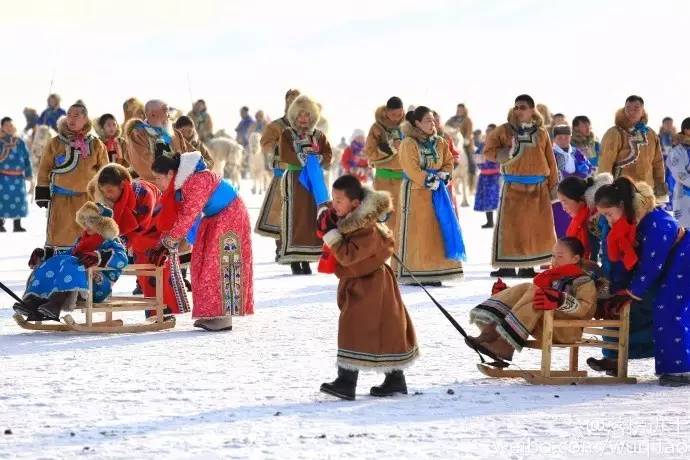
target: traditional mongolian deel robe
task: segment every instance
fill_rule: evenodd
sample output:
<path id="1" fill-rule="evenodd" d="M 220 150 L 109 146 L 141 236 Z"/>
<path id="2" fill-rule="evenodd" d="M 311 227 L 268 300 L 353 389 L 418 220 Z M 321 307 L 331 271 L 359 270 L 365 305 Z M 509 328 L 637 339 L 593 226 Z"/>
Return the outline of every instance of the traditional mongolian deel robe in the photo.
<path id="1" fill-rule="evenodd" d="M 126 122 L 124 130 L 127 143 L 127 153 L 128 157 L 126 159 L 136 173 L 138 177 L 148 181 L 155 181 L 151 167 L 157 150 L 164 150 L 175 153 L 183 153 L 192 151 L 193 147 L 185 140 L 180 132 L 171 128 L 169 130 L 158 127 L 154 127 L 142 120 L 134 118 Z"/>
<path id="2" fill-rule="evenodd" d="M 625 115 L 624 109 L 618 109 L 615 118 L 615 125 L 606 132 L 601 143 L 601 155 L 599 161 L 599 172 L 611 172 L 615 177 L 624 176 L 629 178 L 634 182 L 643 181 L 653 188 L 655 196 L 663 201 L 667 199 L 668 191 L 665 180 L 665 168 L 659 140 L 655 132 L 647 126 L 647 114 L 644 114 L 641 122 L 634 126 L 630 122 Z"/>
<path id="3" fill-rule="evenodd" d="M 571 145 L 575 147 L 582 152 L 593 167 L 597 169 L 601 150 L 601 145 L 592 132 L 587 136 L 582 136 L 576 133 L 573 133 L 571 139 Z"/>
<path id="4" fill-rule="evenodd" d="M 313 127 L 319 118 L 319 110 L 315 102 L 302 94 L 288 107 L 287 116 L 291 126 L 283 131 L 280 138 L 279 151 L 280 161 L 285 164 L 286 170 L 281 183 L 283 202 L 281 228 L 281 246 L 278 257 L 278 262 L 284 264 L 295 262 L 317 262 L 322 251 L 322 240 L 316 235 L 317 227 L 317 207 L 325 203 L 317 203 L 314 195 L 302 184 L 303 170 L 309 161 L 317 160 L 322 168 L 328 168 L 332 160 L 332 149 L 324 133 Z M 298 114 L 304 111 L 311 114 L 312 126 L 304 133 L 300 133 L 294 128 Z"/>
<path id="5" fill-rule="evenodd" d="M 491 323 L 495 323 L 497 332 L 519 352 L 524 347 L 530 335 L 540 340 L 542 331 L 542 320 L 544 311 L 535 309 L 533 305 L 534 295 L 537 288 L 534 283 L 522 283 L 498 293 L 470 311 L 470 321 L 481 326 Z M 588 274 L 571 278 L 563 278 L 553 282 L 551 287 L 563 293 L 564 299 L 560 306 L 555 310 L 554 319 L 592 319 L 596 311 L 597 301 L 597 288 L 593 279 Z M 570 328 L 556 328 L 553 332 L 553 343 L 571 343 L 581 338 L 584 330 L 578 326 Z"/>
<path id="6" fill-rule="evenodd" d="M 575 176 L 585 179 L 593 173 L 594 168 L 581 151 L 573 146 L 568 146 L 567 151 L 554 143 L 553 149 L 559 174 L 559 182 L 568 177 Z M 566 231 L 572 218 L 564 210 L 560 201 L 552 204 L 557 239 L 566 236 Z"/>
<path id="7" fill-rule="evenodd" d="M 360 206 L 338 222 L 338 228 L 330 231 L 323 238 L 337 262 L 335 272 L 339 279 L 337 301 L 340 312 L 338 332 L 338 344 L 337 363 L 339 367 L 361 370 L 373 369 L 383 372 L 402 369 L 410 365 L 419 354 L 413 325 L 401 297 L 393 271 L 386 263 L 393 253 L 393 238 L 389 228 L 377 222 L 381 215 L 392 210 L 390 194 L 365 188 L 365 195 Z"/>
<path id="8" fill-rule="evenodd" d="M 86 267 L 79 262 L 77 249 L 84 234 L 76 240 L 70 252 L 53 256 L 42 263 L 33 271 L 27 282 L 27 287 L 25 295 L 32 294 L 38 297 L 47 299 L 54 292 L 77 292 L 84 295 L 88 295 L 88 277 Z M 93 281 L 93 302 L 103 302 L 111 293 L 113 284 L 117 281 L 128 261 L 125 247 L 119 239 L 117 225 L 110 219 L 99 223 L 95 229 L 97 234 L 101 236 L 103 240 L 96 250 L 99 257 L 99 266 L 110 270 L 95 273 Z M 98 213 L 95 203 L 90 203 L 92 208 L 80 212 L 77 217 L 82 223 L 89 218 L 89 214 L 94 215 Z"/>
<path id="9" fill-rule="evenodd" d="M 374 190 L 386 191 L 391 194 L 394 209 L 389 218 L 386 225 L 398 236 L 400 215 L 400 193 L 403 174 L 397 150 L 394 143 L 403 139 L 403 134 L 400 124 L 394 124 L 385 116 L 386 106 L 381 106 L 375 110 L 375 121 L 369 131 L 366 141 L 364 151 L 368 158 L 371 166 L 375 168 L 374 182 Z M 396 240 L 396 252 L 400 242 Z M 395 270 L 396 265 L 394 261 L 392 265 Z"/>
<path id="10" fill-rule="evenodd" d="M 263 236 L 276 239 L 280 239 L 281 229 L 281 218 L 282 204 L 280 183 L 284 173 L 284 169 L 280 167 L 279 154 L 279 146 L 280 138 L 283 132 L 290 125 L 286 117 L 273 121 L 265 127 L 260 140 L 262 152 L 271 151 L 273 159 L 272 161 L 273 177 L 265 196 L 261 208 L 255 227 L 255 232 Z"/>
<path id="11" fill-rule="evenodd" d="M 254 310 L 251 234 L 249 215 L 243 202 L 232 185 L 207 168 L 199 152 L 182 154 L 179 170 L 169 187 L 173 187 L 178 209 L 171 229 L 163 237 L 164 244 L 170 245 L 170 241 L 182 241 L 201 215 L 201 222 L 195 235 L 191 266 L 193 304 L 192 317 L 197 318 L 216 318 L 238 315 L 252 314 Z"/>
<path id="12" fill-rule="evenodd" d="M 78 211 L 87 200 L 87 185 L 101 167 L 109 162 L 105 147 L 101 141 L 90 134 L 91 128 L 90 122 L 85 126 L 80 137 L 68 131 L 65 118 L 59 124 L 59 134 L 50 140 L 43 153 L 40 163 L 35 194 L 36 200 L 50 200 L 47 223 L 46 247 L 60 251 L 68 250 L 82 231 L 74 219 Z"/>
<path id="13" fill-rule="evenodd" d="M 443 234 L 436 213 L 432 197 L 432 191 L 425 187 L 425 181 L 429 174 L 440 172 L 452 174 L 453 166 L 453 157 L 445 140 L 439 136 L 427 136 L 415 127 L 411 127 L 400 147 L 399 160 L 404 171 L 405 177 L 402 182 L 401 195 L 401 209 L 399 227 L 399 257 L 417 279 L 428 282 L 441 281 L 461 277 L 463 274 L 462 263 L 458 260 L 447 259 L 445 251 Z M 399 263 L 396 270 L 399 281 L 411 281 L 410 275 Z M 457 216 L 453 213 L 452 218 L 457 220 Z M 445 187 L 442 181 L 440 187 Z"/>
<path id="14" fill-rule="evenodd" d="M 27 194 L 25 180 L 32 180 L 32 170 L 29 152 L 24 141 L 15 136 L 5 136 L 0 139 L 0 219 L 17 219 L 27 217 L 28 211 Z"/>
<path id="15" fill-rule="evenodd" d="M 690 373 L 690 294 L 690 286 L 686 280 L 690 278 L 690 238 L 687 233 L 671 215 L 659 207 L 654 207 L 653 200 L 644 201 L 644 197 L 636 202 L 636 210 L 639 216 L 636 237 L 639 262 L 633 272 L 628 290 L 635 299 L 642 300 L 658 283 L 658 289 L 652 305 L 656 374 Z M 644 188 L 638 183 L 638 190 Z"/>
<path id="16" fill-rule="evenodd" d="M 666 163 L 674 179 L 674 186 L 672 198 L 674 216 L 684 228 L 690 228 L 690 137 L 679 135 L 677 139 L 677 144 L 670 151 Z"/>
<path id="17" fill-rule="evenodd" d="M 500 165 L 492 161 L 485 161 L 483 155 L 484 143 L 478 146 L 476 154 L 477 158 L 475 159 L 479 170 L 479 179 L 478 177 L 474 206 L 474 210 L 480 212 L 487 212 L 494 211 L 498 208 L 500 192 Z"/>
<path id="18" fill-rule="evenodd" d="M 484 149 L 484 156 L 486 160 L 500 163 L 503 175 L 503 184 L 497 222 L 494 232 L 492 255 L 492 263 L 494 267 L 531 267 L 550 262 L 552 248 L 556 241 L 554 229 L 553 213 L 551 203 L 555 196 L 558 179 L 558 172 L 548 132 L 544 129 L 541 116 L 537 111 L 531 123 L 520 125 L 511 108 L 508 117 L 508 122 L 498 127 L 488 135 Z"/>

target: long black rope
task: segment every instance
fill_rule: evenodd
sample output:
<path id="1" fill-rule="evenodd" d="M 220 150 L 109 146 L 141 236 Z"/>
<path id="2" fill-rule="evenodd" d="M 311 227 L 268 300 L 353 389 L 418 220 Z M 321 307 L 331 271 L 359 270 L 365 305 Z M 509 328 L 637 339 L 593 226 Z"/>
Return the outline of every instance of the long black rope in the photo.
<path id="1" fill-rule="evenodd" d="M 469 337 L 465 330 L 462 327 L 453 317 L 431 294 L 426 288 L 412 273 L 406 265 L 405 265 L 397 254 L 393 254 L 393 257 L 407 273 L 410 277 L 427 295 L 436 306 L 460 334 L 466 339 Z M 470 346 L 476 352 L 480 359 L 484 365 L 486 362 L 482 354 L 478 351 L 476 347 Z"/>

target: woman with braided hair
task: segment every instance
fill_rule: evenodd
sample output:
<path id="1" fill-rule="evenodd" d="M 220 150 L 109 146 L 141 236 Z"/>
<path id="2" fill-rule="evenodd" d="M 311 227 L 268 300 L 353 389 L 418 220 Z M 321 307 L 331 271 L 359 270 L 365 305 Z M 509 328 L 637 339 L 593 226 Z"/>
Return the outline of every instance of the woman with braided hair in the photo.
<path id="1" fill-rule="evenodd" d="M 253 288 L 251 233 L 249 215 L 243 202 L 232 185 L 208 169 L 199 151 L 181 154 L 163 154 L 156 157 L 152 165 L 152 169 L 157 185 L 163 190 L 162 209 L 158 219 L 158 227 L 162 234 L 160 246 L 153 251 L 152 259 L 159 263 L 164 262 L 165 254 L 176 249 L 185 238 L 194 245 L 191 263 L 193 305 L 192 316 L 197 319 L 195 326 L 210 331 L 232 330 L 232 315 L 253 314 Z"/>

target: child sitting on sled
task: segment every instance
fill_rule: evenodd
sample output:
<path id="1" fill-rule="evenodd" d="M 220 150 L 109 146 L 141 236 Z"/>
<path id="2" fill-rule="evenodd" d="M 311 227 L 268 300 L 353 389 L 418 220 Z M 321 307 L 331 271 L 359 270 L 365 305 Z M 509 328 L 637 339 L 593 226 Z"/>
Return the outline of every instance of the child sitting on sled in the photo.
<path id="1" fill-rule="evenodd" d="M 374 396 L 390 396 L 397 393 L 406 394 L 407 390 L 403 369 L 411 364 L 419 355 L 414 328 L 401 298 L 394 272 L 385 262 L 393 255 L 394 241 L 390 230 L 379 220 L 393 210 L 390 194 L 363 187 L 355 176 L 345 175 L 334 181 L 332 207 L 320 215 L 318 228 L 335 261 L 335 274 L 339 279 L 337 294 L 337 303 L 340 310 L 337 355 L 338 376 L 333 382 L 321 384 L 320 391 L 347 400 L 354 400 L 359 370 L 373 370 L 385 373 L 383 385 L 370 388 L 370 394 Z"/>
<path id="2" fill-rule="evenodd" d="M 93 284 L 93 302 L 101 302 L 109 296 L 114 285 L 128 261 L 125 247 L 118 238 L 119 229 L 113 218 L 112 210 L 102 205 L 88 201 L 77 212 L 76 221 L 83 231 L 68 254 L 56 255 L 43 261 L 35 250 L 29 265 L 34 269 L 27 282 L 27 287 L 22 303 L 14 304 L 14 310 L 31 321 L 55 320 L 59 322 L 61 310 L 71 310 L 76 303 L 78 294 L 88 295 L 88 282 L 87 269 L 94 266 L 105 267 L 111 270 L 95 273 Z"/>
<path id="3" fill-rule="evenodd" d="M 596 311 L 598 291 L 592 276 L 584 271 L 582 267 L 584 248 L 581 242 L 573 237 L 564 237 L 557 241 L 553 249 L 552 268 L 536 275 L 532 283 L 524 283 L 498 292 L 470 311 L 470 321 L 480 327 L 481 333 L 478 337 L 468 337 L 466 341 L 469 346 L 490 357 L 500 363 L 512 360 L 515 350 L 521 351 L 530 335 L 540 340 L 543 314 L 545 310 L 555 310 L 555 319 L 592 319 Z M 554 328 L 553 335 L 553 343 L 569 343 L 582 338 L 582 328 Z"/>

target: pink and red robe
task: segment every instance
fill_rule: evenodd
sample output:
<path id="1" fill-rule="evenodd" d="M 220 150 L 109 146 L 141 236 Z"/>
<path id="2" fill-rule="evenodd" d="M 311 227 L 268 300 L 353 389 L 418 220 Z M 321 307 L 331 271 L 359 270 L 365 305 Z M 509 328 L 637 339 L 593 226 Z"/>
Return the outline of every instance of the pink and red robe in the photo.
<path id="1" fill-rule="evenodd" d="M 174 247 L 176 243 L 192 233 L 193 246 L 191 262 L 192 292 L 193 300 L 192 317 L 205 319 L 220 318 L 232 315 L 248 315 L 254 312 L 251 230 L 249 215 L 245 205 L 232 185 L 208 169 L 199 152 L 182 153 L 179 168 L 163 197 L 164 214 L 161 218 L 161 228 L 166 228 L 169 221 L 170 229 L 163 234 L 162 243 L 168 247 Z M 174 195 L 174 204 L 165 198 Z"/>

